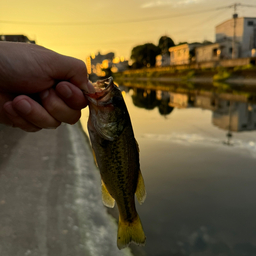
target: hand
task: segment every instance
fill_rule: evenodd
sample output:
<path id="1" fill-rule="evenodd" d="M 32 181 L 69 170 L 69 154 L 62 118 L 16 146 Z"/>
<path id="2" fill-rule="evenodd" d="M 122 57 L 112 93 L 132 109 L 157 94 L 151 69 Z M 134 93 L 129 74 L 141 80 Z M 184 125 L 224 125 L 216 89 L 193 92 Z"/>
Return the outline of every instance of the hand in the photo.
<path id="1" fill-rule="evenodd" d="M 37 131 L 43 128 L 56 128 L 63 122 L 73 124 L 79 120 L 82 108 L 86 107 L 88 103 L 81 90 L 82 89 L 89 92 L 93 92 L 94 90 L 87 77 L 87 70 L 85 64 L 80 60 L 62 55 L 37 45 L 21 43 L 0 42 L 0 123 L 14 126 L 30 132 Z"/>

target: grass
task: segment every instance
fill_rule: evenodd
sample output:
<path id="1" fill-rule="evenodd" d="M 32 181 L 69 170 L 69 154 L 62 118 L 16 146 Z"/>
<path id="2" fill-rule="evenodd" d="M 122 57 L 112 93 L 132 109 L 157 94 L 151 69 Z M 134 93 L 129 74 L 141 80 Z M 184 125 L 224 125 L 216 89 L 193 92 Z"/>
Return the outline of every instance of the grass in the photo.
<path id="1" fill-rule="evenodd" d="M 231 72 L 230 72 L 224 68 L 218 68 L 218 73 L 213 76 L 213 80 L 216 81 L 222 81 L 227 79 L 231 76 Z"/>

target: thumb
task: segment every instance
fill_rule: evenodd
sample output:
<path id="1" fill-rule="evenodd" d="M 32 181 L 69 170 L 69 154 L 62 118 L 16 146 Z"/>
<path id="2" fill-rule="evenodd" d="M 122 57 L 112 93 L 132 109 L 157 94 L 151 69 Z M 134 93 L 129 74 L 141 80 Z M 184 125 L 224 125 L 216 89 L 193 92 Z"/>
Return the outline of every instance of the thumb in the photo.
<path id="1" fill-rule="evenodd" d="M 71 57 L 59 54 L 56 54 L 59 56 L 56 56 L 55 60 L 50 64 L 51 66 L 52 73 L 51 78 L 56 79 L 63 81 L 64 80 L 68 81 L 84 91 L 92 93 L 95 91 L 94 87 L 88 79 L 88 75 L 87 70 L 85 63 L 81 60 Z"/>

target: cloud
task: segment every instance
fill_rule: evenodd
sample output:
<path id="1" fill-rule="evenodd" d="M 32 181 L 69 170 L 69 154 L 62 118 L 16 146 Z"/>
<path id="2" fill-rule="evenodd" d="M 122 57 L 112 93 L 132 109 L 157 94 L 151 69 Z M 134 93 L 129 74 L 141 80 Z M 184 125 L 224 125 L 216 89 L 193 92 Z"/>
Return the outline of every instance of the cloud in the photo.
<path id="1" fill-rule="evenodd" d="M 176 6 L 186 5 L 198 3 L 199 2 L 203 0 L 154 0 L 152 1 L 148 1 L 141 5 L 141 8 L 149 8 L 163 6 L 169 5 Z"/>

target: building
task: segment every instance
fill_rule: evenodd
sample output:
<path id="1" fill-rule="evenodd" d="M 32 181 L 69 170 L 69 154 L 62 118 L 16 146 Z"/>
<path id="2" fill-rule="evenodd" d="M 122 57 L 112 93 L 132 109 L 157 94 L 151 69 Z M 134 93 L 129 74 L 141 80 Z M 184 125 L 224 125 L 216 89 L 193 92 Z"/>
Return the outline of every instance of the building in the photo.
<path id="1" fill-rule="evenodd" d="M 190 106 L 189 103 L 189 95 L 185 94 L 178 93 L 174 92 L 169 92 L 170 98 L 170 100 L 168 104 L 170 107 L 183 108 L 188 108 Z"/>
<path id="2" fill-rule="evenodd" d="M 118 72 L 122 72 L 128 69 L 129 66 L 128 61 L 127 59 L 126 61 L 124 57 L 115 57 L 112 62 L 111 65 L 111 71 L 114 73 Z"/>
<path id="3" fill-rule="evenodd" d="M 105 68 L 110 68 L 109 63 L 111 63 L 115 56 L 113 52 L 108 53 L 104 55 L 102 55 L 99 51 L 97 55 L 93 54 L 90 56 L 86 58 L 86 62 L 88 74 L 95 74 L 100 77 L 100 76 L 104 76 L 102 69 Z M 104 68 L 103 66 L 104 64 Z"/>
<path id="4" fill-rule="evenodd" d="M 231 59 L 233 55 L 233 42 L 231 39 L 225 38 L 227 39 L 223 39 L 218 42 L 200 46 L 195 49 L 196 62 L 202 62 L 217 61 L 223 59 Z M 235 44 L 235 58 L 238 58 L 239 49 L 240 45 L 237 41 Z"/>
<path id="5" fill-rule="evenodd" d="M 155 64 L 157 67 L 168 66 L 170 65 L 170 55 L 168 54 L 164 54 L 160 55 L 157 55 L 156 58 L 156 64 Z"/>
<path id="6" fill-rule="evenodd" d="M 35 44 L 35 41 L 33 40 L 28 39 L 28 37 L 24 35 L 0 35 L 0 41 L 6 41 L 15 42 L 19 42 L 30 43 Z"/>
<path id="7" fill-rule="evenodd" d="M 237 17 L 237 14 L 234 14 L 234 17 L 216 26 L 215 30 L 216 38 L 216 42 L 220 42 L 224 39 L 229 39 L 233 41 L 233 40 L 239 43 L 240 44 L 239 51 L 237 54 L 240 58 L 251 57 L 252 51 L 252 49 L 256 49 L 256 18 L 254 17 Z"/>
<path id="8" fill-rule="evenodd" d="M 110 69 L 112 73 L 120 72 L 124 71 L 128 69 L 128 61 L 123 57 L 115 57 L 115 55 L 113 52 L 103 55 L 99 53 L 96 55 L 92 54 L 92 55 L 86 58 L 86 62 L 88 73 L 88 74 L 95 75 L 99 77 L 103 77 L 109 75 L 103 70 Z"/>
<path id="9" fill-rule="evenodd" d="M 195 61 L 195 48 L 201 45 L 200 43 L 194 43 L 190 44 L 184 43 L 186 44 L 183 44 L 175 46 L 169 48 L 170 56 L 170 65 L 179 65 L 188 64 L 194 61 Z"/>
<path id="10" fill-rule="evenodd" d="M 225 130 L 238 132 L 242 131 L 246 131 L 255 130 L 256 128 L 256 105 L 252 105 L 246 102 L 232 102 L 225 100 L 219 100 L 218 104 L 218 108 L 213 112 L 212 121 L 213 124 L 218 127 Z"/>

